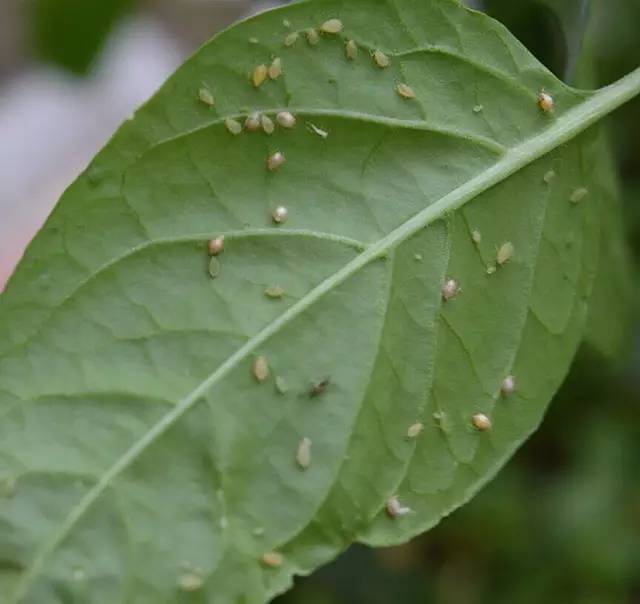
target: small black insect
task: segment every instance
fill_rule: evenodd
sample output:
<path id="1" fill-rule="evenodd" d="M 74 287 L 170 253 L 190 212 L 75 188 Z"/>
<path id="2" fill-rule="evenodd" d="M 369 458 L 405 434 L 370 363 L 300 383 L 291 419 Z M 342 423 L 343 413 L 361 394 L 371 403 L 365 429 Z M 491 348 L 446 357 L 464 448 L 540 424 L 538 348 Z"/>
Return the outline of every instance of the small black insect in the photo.
<path id="1" fill-rule="evenodd" d="M 331 377 L 326 377 L 321 380 L 313 383 L 312 384 L 309 393 L 310 398 L 315 398 L 323 395 L 327 390 L 331 383 Z"/>

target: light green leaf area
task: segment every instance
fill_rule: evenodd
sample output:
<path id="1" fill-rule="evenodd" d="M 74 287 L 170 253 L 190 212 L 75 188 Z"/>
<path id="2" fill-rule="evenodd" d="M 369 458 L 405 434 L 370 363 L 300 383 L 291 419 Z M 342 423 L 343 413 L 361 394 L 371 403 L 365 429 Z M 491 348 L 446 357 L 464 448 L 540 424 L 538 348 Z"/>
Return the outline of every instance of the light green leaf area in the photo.
<path id="1" fill-rule="evenodd" d="M 328 0 L 296 4 L 249 20 L 215 38 L 183 66 L 116 136 L 68 191 L 28 251 L 0 301 L 0 592 L 3 604 L 63 604 L 262 603 L 288 587 L 294 574 L 310 572 L 355 541 L 377 545 L 402 542 L 425 530 L 472 496 L 538 425 L 581 340 L 599 252 L 602 184 L 597 168 L 601 139 L 589 126 L 638 91 L 638 74 L 594 95 L 570 90 L 553 77 L 498 23 L 446 0 Z M 274 115 L 285 108 L 297 117 L 296 128 L 232 135 L 224 126 L 228 116 L 242 121 L 255 110 Z M 250 82 L 255 66 L 281 58 L 283 75 L 256 88 Z M 340 17 L 345 29 L 308 45 L 304 31 Z M 224 234 L 226 248 L 211 271 L 208 240 Z M 555 96 L 555 113 L 543 113 L 536 102 L 542 87 Z M 269 378 L 257 381 L 253 365 L 260 355 L 269 362 Z M 392 496 L 411 512 L 394 518 L 385 509 Z M 494 270 L 500 247 L 511 241 L 513 256 Z M 490 418 L 492 429 L 479 432 L 471 422 L 479 412 Z M 390 67 L 379 68 L 370 56 L 376 48 L 388 55 Z M 267 159 L 280 150 L 287 163 L 269 172 Z M 515 392 L 501 396 L 502 382 L 515 375 Z M 271 212 L 286 206 L 289 219 L 276 225 Z M 458 285 L 447 302 L 441 292 L 447 279 Z M 348 39 L 360 48 L 354 61 L 344 54 Z M 203 86 L 214 96 L 213 107 L 198 100 Z M 417 98 L 402 98 L 395 87 L 408 84 Z M 310 459 L 298 449 L 304 438 L 311 439 Z M 288 48 L 283 41 L 295 30 L 302 33 Z"/>

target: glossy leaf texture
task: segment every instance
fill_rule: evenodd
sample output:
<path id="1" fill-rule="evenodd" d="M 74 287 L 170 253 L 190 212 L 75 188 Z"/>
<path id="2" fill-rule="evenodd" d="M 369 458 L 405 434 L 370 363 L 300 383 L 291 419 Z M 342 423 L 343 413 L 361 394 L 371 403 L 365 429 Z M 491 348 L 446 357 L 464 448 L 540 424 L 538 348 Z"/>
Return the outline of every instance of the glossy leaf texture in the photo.
<path id="1" fill-rule="evenodd" d="M 591 95 L 568 88 L 552 76 L 498 23 L 446 0 L 317 0 L 262 14 L 219 35 L 189 60 L 119 132 L 65 195 L 30 248 L 0 300 L 0 584 L 3 604 L 260 603 L 289 587 L 293 574 L 310 572 L 355 541 L 376 545 L 400 543 L 432 526 L 475 494 L 538 425 L 581 340 L 599 254 L 601 208 L 607 189 L 599 131 L 581 126 L 595 121 Z M 296 116 L 296 127 L 232 135 L 224 121 L 262 112 L 273 122 L 283 109 Z M 545 114 L 536 102 L 543 88 L 555 97 L 555 112 Z M 283 75 L 263 82 L 259 65 L 271 66 L 280 57 Z M 341 19 L 341 33 L 308 34 L 330 19 Z M 210 267 L 209 240 L 223 235 L 225 248 Z M 386 510 L 393 496 L 406 514 L 392 518 Z M 515 376 L 515 390 L 507 396 L 500 392 L 507 375 Z M 483 413 L 492 429 L 479 431 L 472 422 Z M 284 153 L 287 162 L 272 162 L 276 152 Z M 415 95 L 398 93 L 402 83 Z"/>

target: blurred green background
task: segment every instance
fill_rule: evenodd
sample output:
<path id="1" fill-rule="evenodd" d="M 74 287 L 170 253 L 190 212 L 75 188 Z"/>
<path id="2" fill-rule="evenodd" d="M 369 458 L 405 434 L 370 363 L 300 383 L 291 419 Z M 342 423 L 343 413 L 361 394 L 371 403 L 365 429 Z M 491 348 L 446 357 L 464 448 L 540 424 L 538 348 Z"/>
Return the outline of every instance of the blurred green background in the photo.
<path id="1" fill-rule="evenodd" d="M 640 316 L 636 306 L 624 353 L 612 360 L 587 349 L 581 351 L 566 382 L 554 401 L 543 425 L 500 474 L 474 500 L 429 533 L 400 548 L 374 551 L 354 546 L 337 561 L 308 578 L 298 580 L 295 589 L 278 599 L 278 604 L 640 604 L 640 354 L 638 320 Z M 587 72 L 585 60 L 594 60 L 597 85 L 608 84 L 640 65 L 640 0 L 488 0 L 474 5 L 497 17 L 560 77 L 579 80 Z M 31 60 L 38 58 L 57 64 L 76 74 L 91 74 L 91 68 L 113 25 L 130 10 L 155 10 L 154 3 L 129 0 L 32 0 L 27 13 L 26 42 Z M 618 111 L 609 121 L 625 203 L 627 229 L 636 271 L 640 257 L 640 98 Z M 179 32 L 187 32 L 191 47 L 214 31 L 203 32 L 202 19 L 196 17 L 192 28 L 182 14 Z M 204 5 L 229 11 L 229 2 L 199 0 L 199 12 Z"/>

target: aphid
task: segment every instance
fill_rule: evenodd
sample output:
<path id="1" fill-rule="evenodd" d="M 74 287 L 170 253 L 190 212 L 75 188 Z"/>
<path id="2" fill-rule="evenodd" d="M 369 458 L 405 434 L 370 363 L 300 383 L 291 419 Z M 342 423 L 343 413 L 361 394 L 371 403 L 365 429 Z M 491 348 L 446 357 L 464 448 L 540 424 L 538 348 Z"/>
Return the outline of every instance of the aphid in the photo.
<path id="1" fill-rule="evenodd" d="M 281 168 L 284 164 L 286 160 L 285 154 L 279 151 L 271 155 L 268 159 L 267 166 L 269 171 L 275 171 Z"/>
<path id="2" fill-rule="evenodd" d="M 553 113 L 555 106 L 555 102 L 552 96 L 543 90 L 538 94 L 538 104 L 541 110 L 546 113 Z"/>
<path id="3" fill-rule="evenodd" d="M 412 439 L 416 438 L 424 431 L 424 426 L 421 422 L 417 422 L 409 427 L 407 431 L 407 438 Z"/>
<path id="4" fill-rule="evenodd" d="M 265 295 L 269 298 L 275 299 L 279 299 L 283 297 L 284 291 L 282 287 L 278 286 L 272 286 L 265 289 Z"/>
<path id="5" fill-rule="evenodd" d="M 472 240 L 476 245 L 480 244 L 482 240 L 482 236 L 479 230 L 473 230 L 472 235 Z"/>
<path id="6" fill-rule="evenodd" d="M 461 290 L 459 283 L 454 279 L 447 279 L 443 285 L 442 290 L 442 295 L 445 301 L 449 301 L 457 296 Z"/>
<path id="7" fill-rule="evenodd" d="M 261 559 L 262 563 L 266 566 L 272 568 L 277 568 L 281 567 L 284 562 L 284 556 L 278 552 L 273 551 L 263 554 Z"/>
<path id="8" fill-rule="evenodd" d="M 508 262 L 512 258 L 515 251 L 514 245 L 510 242 L 506 242 L 501 245 L 498 251 L 497 256 L 497 262 L 498 266 L 502 266 Z"/>
<path id="9" fill-rule="evenodd" d="M 329 134 L 327 131 L 320 128 L 314 124 L 310 122 L 307 122 L 307 125 L 311 131 L 319 136 L 324 139 L 328 138 Z"/>
<path id="10" fill-rule="evenodd" d="M 405 516 L 411 512 L 410 508 L 402 505 L 399 500 L 398 496 L 393 496 L 387 501 L 386 508 L 388 514 L 391 518 L 395 518 Z"/>
<path id="11" fill-rule="evenodd" d="M 225 243 L 225 236 L 219 236 L 210 240 L 208 243 L 208 251 L 211 256 L 216 256 L 224 251 Z"/>
<path id="12" fill-rule="evenodd" d="M 291 28 L 291 24 L 289 20 L 285 19 L 284 19 L 282 23 L 285 28 L 289 29 Z"/>
<path id="13" fill-rule="evenodd" d="M 545 183 L 549 184 L 555 179 L 556 175 L 555 171 L 553 170 L 549 170 L 549 171 L 545 173 L 543 179 Z"/>
<path id="14" fill-rule="evenodd" d="M 577 204 L 583 200 L 588 194 L 588 189 L 583 187 L 574 190 L 570 196 L 570 201 Z"/>
<path id="15" fill-rule="evenodd" d="M 327 390 L 331 383 L 331 377 L 326 377 L 321 380 L 313 383 L 309 391 L 310 398 L 315 398 L 323 395 Z"/>
<path id="16" fill-rule="evenodd" d="M 249 39 L 249 43 L 252 44 L 259 44 L 259 39 L 256 37 L 250 37 Z"/>
<path id="17" fill-rule="evenodd" d="M 254 70 L 252 77 L 252 81 L 255 88 L 259 88 L 267 79 L 268 75 L 268 69 L 266 65 L 262 64 L 257 66 Z"/>
<path id="18" fill-rule="evenodd" d="M 242 125 L 236 120 L 232 118 L 225 118 L 225 125 L 228 131 L 235 136 L 242 132 Z"/>
<path id="19" fill-rule="evenodd" d="M 253 373 L 256 380 L 261 383 L 266 381 L 270 375 L 270 371 L 268 362 L 267 358 L 263 356 L 258 356 L 254 362 L 253 367 Z"/>
<path id="20" fill-rule="evenodd" d="M 515 391 L 516 385 L 515 379 L 513 375 L 508 375 L 503 381 L 501 387 L 501 391 L 503 395 L 507 396 L 511 394 Z"/>
<path id="21" fill-rule="evenodd" d="M 472 423 L 475 428 L 479 431 L 489 431 L 492 427 L 492 423 L 489 417 L 482 413 L 477 413 L 472 418 Z"/>
<path id="22" fill-rule="evenodd" d="M 493 275 L 496 271 L 497 270 L 495 265 L 488 265 L 486 269 L 487 276 L 488 275 Z"/>
<path id="23" fill-rule="evenodd" d="M 343 28 L 343 24 L 341 20 L 335 18 L 326 21 L 322 24 L 320 28 L 323 33 L 332 34 L 336 34 L 341 32 Z"/>
<path id="24" fill-rule="evenodd" d="M 312 441 L 308 437 L 304 437 L 299 443 L 296 455 L 296 461 L 300 468 L 304 470 L 308 469 L 311 463 L 311 453 Z"/>
<path id="25" fill-rule="evenodd" d="M 277 376 L 275 379 L 275 386 L 278 393 L 282 395 L 286 394 L 289 390 L 288 384 L 287 383 L 285 379 L 281 376 Z"/>
<path id="26" fill-rule="evenodd" d="M 478 104 L 473 107 L 473 112 L 477 114 L 482 112 L 484 108 L 482 104 Z"/>
<path id="27" fill-rule="evenodd" d="M 258 131 L 261 127 L 261 120 L 260 113 L 254 112 L 248 116 L 245 122 L 245 128 L 249 131 L 254 132 Z"/>
<path id="28" fill-rule="evenodd" d="M 432 417 L 433 417 L 435 424 L 436 422 L 441 428 L 445 418 L 445 413 L 441 411 L 438 411 L 433 413 Z"/>
<path id="29" fill-rule="evenodd" d="M 275 80 L 281 76 L 282 72 L 282 63 L 280 58 L 276 57 L 268 69 L 268 75 L 270 79 Z"/>
<path id="30" fill-rule="evenodd" d="M 382 68 L 386 68 L 390 66 L 390 59 L 386 54 L 379 50 L 375 50 L 373 56 L 374 61 L 378 67 Z"/>
<path id="31" fill-rule="evenodd" d="M 178 576 L 178 588 L 183 591 L 189 592 L 193 592 L 197 591 L 203 587 L 204 583 L 201 573 L 196 570 L 186 570 Z"/>
<path id="32" fill-rule="evenodd" d="M 415 99 L 416 95 L 414 91 L 411 87 L 404 83 L 400 83 L 397 87 L 397 91 L 400 96 L 405 99 Z"/>
<path id="33" fill-rule="evenodd" d="M 211 278 L 214 279 L 218 277 L 220 273 L 220 267 L 221 269 L 220 263 L 216 256 L 211 256 L 208 267 L 208 272 Z"/>
<path id="34" fill-rule="evenodd" d="M 317 30 L 312 28 L 312 29 L 307 30 L 306 34 L 309 45 L 314 46 L 318 44 L 320 40 L 320 37 L 317 31 Z"/>
<path id="35" fill-rule="evenodd" d="M 297 41 L 300 35 L 296 32 L 292 32 L 285 37 L 284 43 L 286 47 L 292 47 Z"/>
<path id="36" fill-rule="evenodd" d="M 209 89 L 205 87 L 199 88 L 198 96 L 199 100 L 204 104 L 212 108 L 215 104 L 215 100 L 213 95 Z"/>
<path id="37" fill-rule="evenodd" d="M 278 113 L 276 117 L 277 121 L 283 128 L 292 129 L 296 126 L 296 118 L 292 113 L 285 111 Z"/>
<path id="38" fill-rule="evenodd" d="M 357 58 L 359 50 L 357 44 L 354 40 L 349 40 L 346 45 L 346 55 L 349 60 L 354 60 Z"/>
<path id="39" fill-rule="evenodd" d="M 416 253 L 418 254 L 414 254 L 414 260 L 417 262 L 421 262 L 423 261 L 423 257 L 422 254 Z"/>
<path id="40" fill-rule="evenodd" d="M 263 131 L 267 134 L 272 134 L 275 129 L 275 125 L 273 121 L 264 113 L 261 117 L 261 124 Z"/>
<path id="41" fill-rule="evenodd" d="M 272 213 L 272 218 L 275 223 L 280 224 L 285 223 L 288 218 L 288 212 L 287 208 L 283 206 L 278 206 Z"/>

